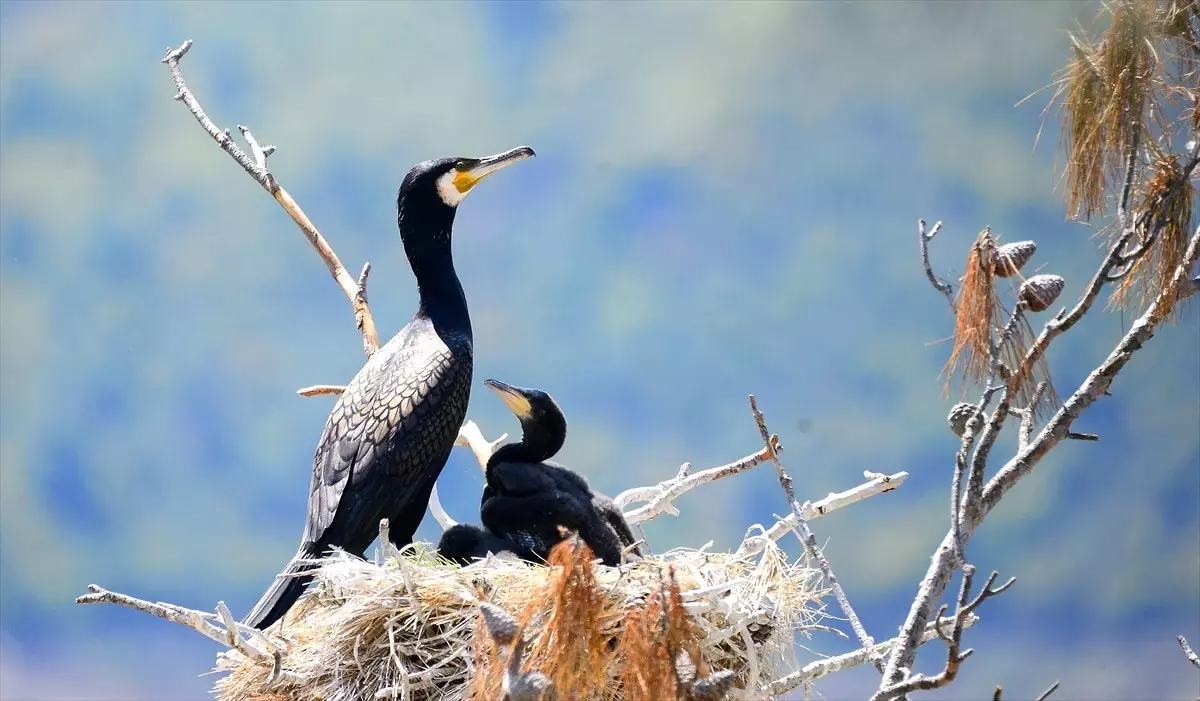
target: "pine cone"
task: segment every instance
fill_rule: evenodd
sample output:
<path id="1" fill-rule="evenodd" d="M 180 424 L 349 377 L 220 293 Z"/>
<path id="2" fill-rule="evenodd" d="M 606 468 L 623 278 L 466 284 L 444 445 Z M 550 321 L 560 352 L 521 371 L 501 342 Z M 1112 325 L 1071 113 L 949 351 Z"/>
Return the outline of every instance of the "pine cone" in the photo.
<path id="1" fill-rule="evenodd" d="M 992 262 L 994 274 L 1000 277 L 1009 277 L 1016 274 L 1033 256 L 1037 247 L 1035 241 L 1019 241 L 1000 246 L 993 251 Z"/>
<path id="2" fill-rule="evenodd" d="M 976 411 L 976 405 L 964 402 L 960 402 L 952 408 L 947 418 L 951 431 L 960 438 L 965 432 L 967 424 Z"/>
<path id="3" fill-rule="evenodd" d="M 1026 280 L 1021 286 L 1019 293 L 1021 301 L 1031 310 L 1035 312 L 1043 311 L 1053 304 L 1064 289 L 1065 281 L 1062 277 L 1055 275 L 1036 275 Z"/>

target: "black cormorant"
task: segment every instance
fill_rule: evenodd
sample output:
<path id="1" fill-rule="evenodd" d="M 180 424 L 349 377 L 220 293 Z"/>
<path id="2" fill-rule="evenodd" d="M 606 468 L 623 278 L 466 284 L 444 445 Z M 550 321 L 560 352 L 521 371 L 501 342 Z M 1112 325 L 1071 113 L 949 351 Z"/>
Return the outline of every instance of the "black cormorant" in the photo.
<path id="1" fill-rule="evenodd" d="M 334 545 L 360 557 L 377 535 L 380 519 L 390 519 L 390 538 L 398 548 L 409 544 L 423 516 L 432 489 L 449 456 L 469 402 L 473 363 L 472 330 L 466 300 L 452 260 L 452 228 L 457 206 L 474 185 L 497 170 L 535 155 L 531 148 L 524 146 L 487 158 L 448 158 L 417 163 L 405 176 L 399 188 L 397 204 L 399 232 L 419 290 L 419 308 L 411 321 L 372 355 L 339 396 L 326 423 L 315 453 L 306 522 L 299 550 L 244 620 L 246 624 L 263 630 L 281 617 L 301 595 L 311 578 L 305 561 L 320 557 Z"/>
<path id="2" fill-rule="evenodd" d="M 521 422 L 522 440 L 499 447 L 486 464 L 486 484 L 481 502 L 481 520 L 488 531 L 518 546 L 517 556 L 527 559 L 526 552 L 531 552 L 536 560 L 546 560 L 551 548 L 563 539 L 560 526 L 576 531 L 605 565 L 616 566 L 622 561 L 622 551 L 627 547 L 634 555 L 640 555 L 633 535 L 621 512 L 607 496 L 593 491 L 581 475 L 550 460 L 564 445 L 567 426 L 565 416 L 553 398 L 542 390 L 519 388 L 489 378 L 484 384 L 498 393 Z"/>

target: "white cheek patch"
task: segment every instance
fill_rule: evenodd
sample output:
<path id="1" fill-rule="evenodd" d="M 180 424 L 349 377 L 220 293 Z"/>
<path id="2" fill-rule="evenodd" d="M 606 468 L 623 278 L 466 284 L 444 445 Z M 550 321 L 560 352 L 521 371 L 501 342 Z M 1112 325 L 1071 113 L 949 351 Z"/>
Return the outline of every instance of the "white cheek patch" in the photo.
<path id="1" fill-rule="evenodd" d="M 467 193 L 460 192 L 453 182 L 456 174 L 456 170 L 451 170 L 440 176 L 436 182 L 437 192 L 444 203 L 451 207 L 457 207 Z"/>

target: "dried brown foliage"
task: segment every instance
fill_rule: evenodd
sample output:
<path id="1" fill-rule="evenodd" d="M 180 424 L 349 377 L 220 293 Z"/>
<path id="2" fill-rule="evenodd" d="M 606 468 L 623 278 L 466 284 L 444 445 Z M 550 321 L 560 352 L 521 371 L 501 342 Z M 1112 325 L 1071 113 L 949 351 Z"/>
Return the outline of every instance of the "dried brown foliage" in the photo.
<path id="1" fill-rule="evenodd" d="M 1139 207 L 1143 211 L 1161 210 L 1156 220 L 1139 227 L 1140 238 L 1151 237 L 1150 244 L 1145 253 L 1136 259 L 1126 275 L 1120 279 L 1114 288 L 1110 302 L 1114 307 L 1125 308 L 1133 301 L 1142 307 L 1161 294 L 1170 296 L 1168 321 L 1176 321 L 1179 311 L 1175 303 L 1180 292 L 1172 283 L 1175 271 L 1184 260 L 1189 236 L 1193 223 L 1196 192 L 1191 181 L 1183 178 L 1180 164 L 1173 156 L 1159 153 L 1154 163 L 1153 173 Z"/>
<path id="2" fill-rule="evenodd" d="M 543 632 L 531 645 L 527 668 L 540 670 L 552 680 L 559 694 L 565 698 L 593 698 L 601 696 L 609 679 L 608 666 L 612 658 L 606 654 L 612 641 L 602 621 L 607 598 L 597 583 L 593 552 L 581 539 L 573 536 L 561 542 L 550 551 L 549 564 L 555 571 L 548 582 L 543 599 L 551 608 Z M 526 613 L 526 618 L 538 614 L 536 601 Z"/>
<path id="3" fill-rule="evenodd" d="M 996 247 L 989 228 L 985 228 L 978 236 L 971 248 L 967 258 L 965 271 L 955 302 L 956 319 L 953 339 L 953 347 L 945 368 L 947 393 L 955 375 L 961 376 L 964 381 L 977 384 L 985 382 L 988 374 L 990 340 L 999 307 L 994 284 L 994 258 Z"/>

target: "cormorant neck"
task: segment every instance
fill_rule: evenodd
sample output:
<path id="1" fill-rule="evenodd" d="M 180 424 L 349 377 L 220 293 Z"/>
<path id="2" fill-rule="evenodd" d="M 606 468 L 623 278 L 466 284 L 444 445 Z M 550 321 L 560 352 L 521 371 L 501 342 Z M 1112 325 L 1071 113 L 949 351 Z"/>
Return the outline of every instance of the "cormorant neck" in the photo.
<path id="1" fill-rule="evenodd" d="M 455 210 L 447 206 L 432 206 L 416 211 L 402 203 L 398 213 L 398 224 L 402 241 L 418 286 L 419 302 L 417 316 L 430 319 L 435 327 L 456 329 L 470 334 L 471 326 L 465 295 L 454 267 L 452 255 L 452 228 Z"/>
<path id="2" fill-rule="evenodd" d="M 498 461 L 539 463 L 549 459 L 556 455 L 565 443 L 566 429 L 565 419 L 560 414 L 542 417 L 538 422 L 522 422 L 522 438 L 519 442 L 505 444 L 496 450 L 492 459 Z"/>

